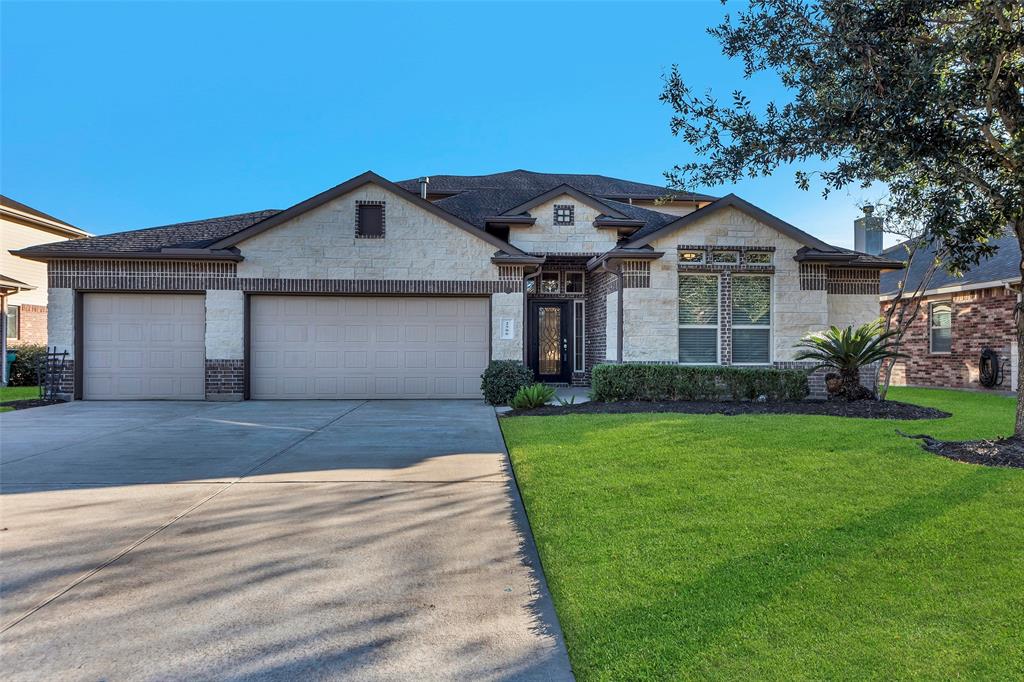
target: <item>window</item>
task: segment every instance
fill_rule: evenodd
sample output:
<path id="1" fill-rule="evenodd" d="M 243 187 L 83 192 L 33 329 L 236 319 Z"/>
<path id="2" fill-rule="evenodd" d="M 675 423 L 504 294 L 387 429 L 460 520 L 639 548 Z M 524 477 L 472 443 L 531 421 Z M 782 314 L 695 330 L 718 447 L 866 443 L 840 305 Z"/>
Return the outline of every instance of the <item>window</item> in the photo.
<path id="1" fill-rule="evenodd" d="M 718 327 L 719 279 L 717 275 L 679 275 L 679 359 L 680 363 L 703 364 L 716 364 L 719 360 L 719 331 Z"/>
<path id="2" fill-rule="evenodd" d="M 746 255 L 746 263 L 754 265 L 768 265 L 772 264 L 773 258 L 772 252 L 766 251 L 761 252 L 748 252 Z"/>
<path id="3" fill-rule="evenodd" d="M 574 225 L 574 205 L 554 205 L 554 225 Z"/>
<path id="4" fill-rule="evenodd" d="M 543 272 L 541 275 L 541 282 L 540 289 L 541 293 L 560 293 L 561 289 L 561 273 L 557 271 L 553 272 Z"/>
<path id="5" fill-rule="evenodd" d="M 712 263 L 717 264 L 737 264 L 739 253 L 736 251 L 712 251 Z"/>
<path id="6" fill-rule="evenodd" d="M 20 338 L 20 307 L 16 305 L 9 305 L 7 309 L 6 339 L 16 339 Z"/>
<path id="7" fill-rule="evenodd" d="M 679 261 L 683 264 L 703 264 L 705 261 L 705 252 L 703 251 L 691 250 L 679 251 Z"/>
<path id="8" fill-rule="evenodd" d="M 732 364 L 767 364 L 771 362 L 771 278 L 767 276 L 736 276 L 732 280 Z"/>
<path id="9" fill-rule="evenodd" d="M 568 294 L 580 294 L 584 293 L 584 272 L 565 272 L 564 292 Z"/>
<path id="10" fill-rule="evenodd" d="M 622 271 L 624 288 L 650 288 L 650 262 L 645 260 L 624 260 Z"/>
<path id="11" fill-rule="evenodd" d="M 379 239 L 384 238 L 385 228 L 384 202 L 357 202 L 356 214 L 355 237 L 360 238 L 374 238 Z"/>
<path id="12" fill-rule="evenodd" d="M 585 303 L 582 299 L 574 302 L 574 371 L 580 372 L 585 371 L 585 341 L 584 337 L 585 323 Z"/>
<path id="13" fill-rule="evenodd" d="M 536 291 L 536 277 L 530 277 L 532 278 L 526 279 L 525 290 L 526 294 L 534 294 Z"/>
<path id="14" fill-rule="evenodd" d="M 952 305 L 948 302 L 931 303 L 929 310 L 930 324 L 930 353 L 950 353 L 952 338 Z"/>

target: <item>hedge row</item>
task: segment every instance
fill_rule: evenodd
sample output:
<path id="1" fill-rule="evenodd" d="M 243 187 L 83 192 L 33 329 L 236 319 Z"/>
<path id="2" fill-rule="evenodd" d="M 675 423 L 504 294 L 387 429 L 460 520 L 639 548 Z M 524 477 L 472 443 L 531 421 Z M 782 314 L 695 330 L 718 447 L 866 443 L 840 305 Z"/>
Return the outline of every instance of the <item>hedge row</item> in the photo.
<path id="1" fill-rule="evenodd" d="M 592 372 L 592 399 L 599 401 L 713 401 L 726 399 L 739 400 L 758 400 L 763 398 L 770 401 L 803 400 L 809 393 L 806 371 L 794 369 L 712 366 L 694 366 L 659 364 L 600 364 Z"/>
<path id="2" fill-rule="evenodd" d="M 45 367 L 48 349 L 45 345 L 19 345 L 7 349 L 15 352 L 16 358 L 11 367 L 11 372 L 8 385 L 14 387 L 36 386 L 39 382 L 36 369 Z"/>

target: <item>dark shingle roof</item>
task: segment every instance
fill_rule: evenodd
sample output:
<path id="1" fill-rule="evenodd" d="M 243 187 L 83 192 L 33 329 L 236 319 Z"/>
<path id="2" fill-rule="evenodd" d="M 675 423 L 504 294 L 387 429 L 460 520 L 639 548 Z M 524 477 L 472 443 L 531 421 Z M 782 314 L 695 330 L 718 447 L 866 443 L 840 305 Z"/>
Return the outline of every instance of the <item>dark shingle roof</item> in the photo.
<path id="1" fill-rule="evenodd" d="M 927 289 L 1014 280 L 1021 276 L 1020 269 L 1021 252 L 1016 236 L 1009 228 L 1003 236 L 991 242 L 997 251 L 991 256 L 983 259 L 960 277 L 955 277 L 943 268 L 937 268 L 927 285 Z M 911 267 L 906 271 L 883 273 L 881 280 L 881 289 L 883 293 L 896 293 L 900 279 L 906 278 L 906 291 L 911 292 L 916 290 L 928 269 L 929 263 L 934 260 L 936 251 L 935 244 L 930 244 L 925 251 L 915 254 Z M 903 244 L 885 250 L 882 255 L 898 260 L 906 260 L 907 254 Z"/>
<path id="2" fill-rule="evenodd" d="M 599 175 L 540 173 L 520 169 L 512 171 L 474 176 L 444 175 L 430 176 L 428 190 L 432 193 L 453 193 L 479 189 L 521 191 L 528 193 L 527 198 L 540 194 L 560 185 L 565 184 L 598 198 L 639 199 L 654 199 L 671 195 L 682 200 L 713 201 L 716 197 L 703 194 L 681 192 L 654 185 Z M 419 179 L 409 179 L 395 183 L 411 192 L 419 192 Z"/>
<path id="3" fill-rule="evenodd" d="M 25 248 L 23 252 L 31 255 L 32 251 L 53 253 L 66 252 L 70 257 L 78 253 L 99 251 L 104 252 L 158 252 L 164 248 L 203 248 L 279 212 L 277 209 L 252 212 L 161 226 L 46 244 Z"/>

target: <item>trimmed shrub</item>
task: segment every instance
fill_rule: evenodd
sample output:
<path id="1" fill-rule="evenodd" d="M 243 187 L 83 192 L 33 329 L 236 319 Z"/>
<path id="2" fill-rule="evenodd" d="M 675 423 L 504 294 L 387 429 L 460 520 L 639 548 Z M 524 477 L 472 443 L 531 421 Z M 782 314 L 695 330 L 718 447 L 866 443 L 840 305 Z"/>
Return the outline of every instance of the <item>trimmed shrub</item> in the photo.
<path id="1" fill-rule="evenodd" d="M 555 396 L 556 392 L 554 388 L 540 383 L 535 383 L 533 385 L 519 389 L 510 402 L 510 406 L 515 409 L 532 409 L 544 406 Z"/>
<path id="2" fill-rule="evenodd" d="M 809 392 L 806 371 L 793 369 L 746 368 L 715 366 L 695 366 L 660 364 L 625 364 L 599 364 L 592 372 L 592 399 L 605 402 L 622 401 L 715 401 L 724 399 L 741 400 L 756 400 L 762 398 L 772 401 L 805 399 Z"/>
<path id="3" fill-rule="evenodd" d="M 16 353 L 16 358 L 11 366 L 11 371 L 8 385 L 13 387 L 38 386 L 37 367 L 41 368 L 45 366 L 48 348 L 42 345 L 19 345 L 7 349 Z"/>
<path id="4" fill-rule="evenodd" d="M 513 398 L 520 389 L 532 385 L 535 380 L 533 372 L 519 361 L 509 360 L 495 360 L 490 362 L 482 376 L 481 390 L 487 403 L 493 405 L 508 405 Z"/>

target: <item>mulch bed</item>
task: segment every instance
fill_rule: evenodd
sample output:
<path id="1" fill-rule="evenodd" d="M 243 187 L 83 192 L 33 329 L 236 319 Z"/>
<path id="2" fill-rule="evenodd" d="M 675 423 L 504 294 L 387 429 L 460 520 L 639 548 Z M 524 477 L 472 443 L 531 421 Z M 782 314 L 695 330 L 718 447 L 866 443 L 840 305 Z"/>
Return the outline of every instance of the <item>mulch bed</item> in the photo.
<path id="1" fill-rule="evenodd" d="M 1024 439 L 1015 436 L 1003 439 L 968 441 L 940 441 L 925 435 L 908 436 L 908 437 L 922 439 L 922 447 L 930 452 L 953 460 L 975 464 L 990 466 L 1024 468 Z"/>
<path id="2" fill-rule="evenodd" d="M 19 410 L 61 403 L 66 401 L 59 400 L 37 399 L 28 399 L 0 402 L 0 407 L 5 407 L 12 408 L 15 410 Z"/>
<path id="3" fill-rule="evenodd" d="M 501 417 L 566 415 L 571 414 L 617 414 L 667 412 L 694 414 L 718 414 L 730 416 L 752 414 L 792 414 L 832 416 L 875 419 L 909 420 L 947 418 L 950 414 L 936 409 L 895 401 L 864 400 L 855 402 L 833 401 L 743 402 L 700 402 L 696 401 L 660 402 L 590 402 L 566 406 L 550 406 L 529 410 L 514 410 L 504 413 Z"/>

